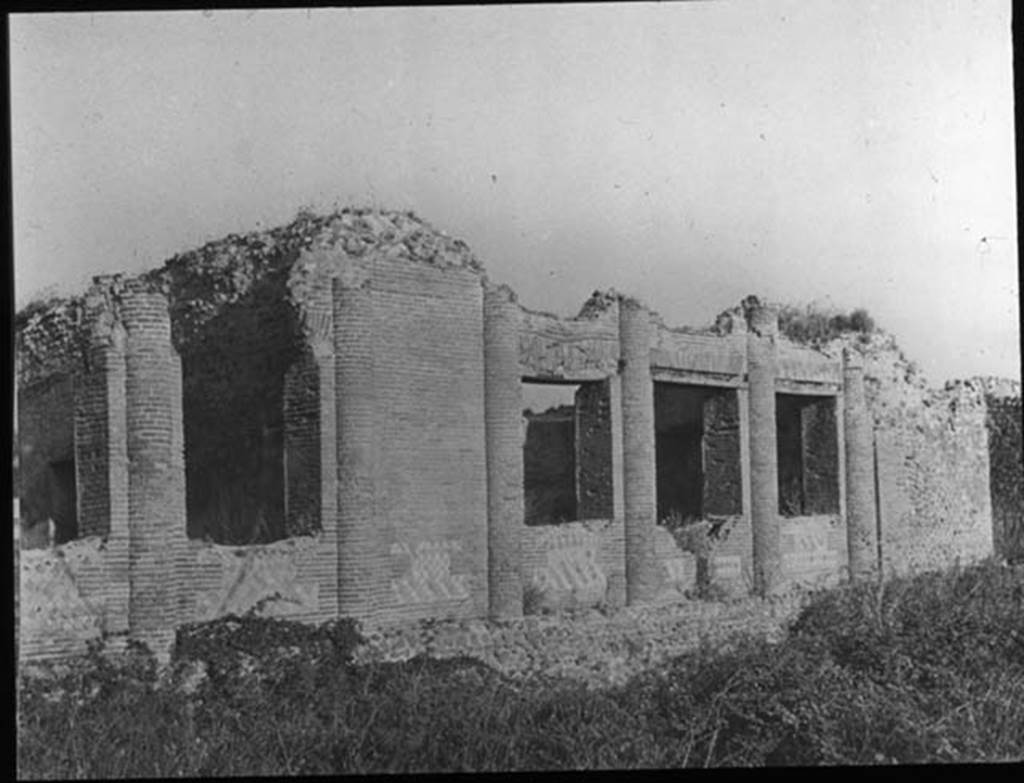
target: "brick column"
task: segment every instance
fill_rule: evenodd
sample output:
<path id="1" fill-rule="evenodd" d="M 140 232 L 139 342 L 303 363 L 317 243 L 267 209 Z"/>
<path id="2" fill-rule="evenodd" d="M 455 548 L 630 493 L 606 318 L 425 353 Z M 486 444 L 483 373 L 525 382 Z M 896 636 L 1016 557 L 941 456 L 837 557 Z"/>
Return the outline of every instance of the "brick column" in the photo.
<path id="1" fill-rule="evenodd" d="M 485 284 L 484 297 L 484 390 L 487 478 L 487 508 L 488 598 L 489 616 L 493 619 L 507 619 L 521 616 L 523 609 L 521 574 L 521 530 L 524 524 L 524 494 L 522 426 L 522 390 L 519 363 L 519 337 L 521 314 L 510 288 Z"/>
<path id="2" fill-rule="evenodd" d="M 653 383 L 650 371 L 650 354 L 652 327 L 649 312 L 635 301 L 624 298 L 620 302 L 621 392 L 622 415 L 626 578 L 627 604 L 633 605 L 652 601 L 658 593 L 661 585 L 659 568 L 654 549 L 656 506 L 655 433 Z"/>
<path id="3" fill-rule="evenodd" d="M 129 499 L 129 468 L 127 448 L 125 332 L 102 288 L 95 286 L 87 294 L 86 332 L 88 337 L 86 370 L 76 377 L 74 392 L 74 435 L 79 534 L 83 536 L 99 535 L 106 539 L 106 575 L 103 598 L 105 633 L 123 637 L 129 630 L 130 574 Z"/>
<path id="4" fill-rule="evenodd" d="M 337 490 L 338 575 L 339 614 L 348 617 L 365 617 L 384 604 L 386 599 L 387 557 L 376 511 L 375 478 L 377 463 L 376 393 L 374 373 L 373 304 L 369 278 L 347 267 L 333 282 L 335 375 Z"/>
<path id="5" fill-rule="evenodd" d="M 874 477 L 873 438 L 873 426 L 865 399 L 863 359 L 857 351 L 847 348 L 844 352 L 844 425 L 847 534 L 850 578 L 854 580 L 874 576 L 877 572 L 877 528 Z"/>
<path id="6" fill-rule="evenodd" d="M 753 545 L 754 592 L 763 596 L 775 593 L 782 584 L 780 537 L 778 514 L 778 483 L 775 381 L 777 372 L 777 350 L 778 310 L 774 307 L 754 303 L 747 311 L 748 390 L 751 492 L 751 518 Z"/>
<path id="7" fill-rule="evenodd" d="M 162 658 L 169 650 L 182 615 L 184 573 L 182 567 L 187 547 L 180 361 L 172 346 L 166 297 L 137 280 L 128 280 L 121 292 L 121 313 L 126 330 L 126 419 L 127 427 L 129 544 L 131 575 L 129 619 L 131 637 L 145 643 Z"/>
<path id="8" fill-rule="evenodd" d="M 606 598 L 609 608 L 616 609 L 626 606 L 627 596 L 625 573 L 625 521 L 623 448 L 622 395 L 622 379 L 618 374 L 606 380 L 608 392 L 611 420 L 612 510 L 616 534 L 614 545 L 617 553 L 618 567 L 609 569 Z"/>

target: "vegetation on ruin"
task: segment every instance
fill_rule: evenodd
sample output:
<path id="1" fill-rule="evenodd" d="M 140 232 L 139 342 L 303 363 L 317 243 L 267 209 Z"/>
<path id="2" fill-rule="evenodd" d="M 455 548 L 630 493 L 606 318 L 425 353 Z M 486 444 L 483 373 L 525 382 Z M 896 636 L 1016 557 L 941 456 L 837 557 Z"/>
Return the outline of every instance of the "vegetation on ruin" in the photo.
<path id="1" fill-rule="evenodd" d="M 789 305 L 781 307 L 779 314 L 779 331 L 794 342 L 803 344 L 820 345 L 847 334 L 853 334 L 866 337 L 878 331 L 874 320 L 867 310 L 858 308 L 846 313 L 812 304 L 801 307 Z"/>
<path id="2" fill-rule="evenodd" d="M 267 775 L 435 771 L 955 762 L 1024 760 L 1024 570 L 988 565 L 824 592 L 802 612 L 781 645 L 748 637 L 726 652 L 703 650 L 677 659 L 622 686 L 599 691 L 561 680 L 516 683 L 470 658 L 356 666 L 350 660 L 359 635 L 348 622 L 313 628 L 277 621 L 235 617 L 183 631 L 179 637 L 178 667 L 205 661 L 208 674 L 191 696 L 181 685 L 161 688 L 155 668 L 144 659 L 133 668 L 116 668 L 98 658 L 55 679 L 22 680 L 19 696 L 18 771 L 22 778 Z"/>

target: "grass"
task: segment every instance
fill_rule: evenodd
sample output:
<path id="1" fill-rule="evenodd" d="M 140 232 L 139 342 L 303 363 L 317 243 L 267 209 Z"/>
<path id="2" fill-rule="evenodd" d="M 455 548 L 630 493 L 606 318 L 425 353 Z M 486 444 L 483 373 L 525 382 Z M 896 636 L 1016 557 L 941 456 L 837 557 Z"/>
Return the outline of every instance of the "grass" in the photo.
<path id="1" fill-rule="evenodd" d="M 350 653 L 359 636 L 344 622 L 315 629 L 277 621 L 236 618 L 186 630 L 179 636 L 178 660 L 206 662 L 208 675 L 194 695 L 159 685 L 155 668 L 142 658 L 132 671 L 96 660 L 53 681 L 25 680 L 20 687 L 18 761 L 20 778 L 269 775 L 360 773 L 1004 761 L 1024 760 L 1024 571 L 988 565 L 824 592 L 799 615 L 784 643 L 774 646 L 750 637 L 723 654 L 706 649 L 678 658 L 619 687 L 596 691 L 568 681 L 538 682 L 519 687 L 479 662 L 467 658 L 353 666 Z"/>

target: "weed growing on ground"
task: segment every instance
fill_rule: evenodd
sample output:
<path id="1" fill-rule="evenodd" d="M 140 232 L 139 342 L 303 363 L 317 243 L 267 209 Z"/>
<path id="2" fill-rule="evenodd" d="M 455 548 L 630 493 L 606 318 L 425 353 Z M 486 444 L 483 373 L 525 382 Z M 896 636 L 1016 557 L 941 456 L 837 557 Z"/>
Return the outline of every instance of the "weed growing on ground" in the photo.
<path id="1" fill-rule="evenodd" d="M 315 627 L 256 618 L 231 618 L 182 630 L 175 655 L 179 665 L 202 663 L 208 675 L 193 693 L 165 685 L 140 655 L 133 667 L 115 666 L 97 657 L 48 680 L 22 680 L 19 691 L 18 777 L 54 778 L 269 775 L 412 772 L 1003 761 L 1024 759 L 1024 571 L 988 565 L 821 592 L 793 623 L 786 641 L 774 645 L 755 637 L 739 637 L 726 649 L 705 647 L 637 676 L 624 686 L 595 691 L 575 682 L 550 678 L 516 683 L 470 657 L 355 666 L 351 655 L 360 638 L 351 622 Z"/>

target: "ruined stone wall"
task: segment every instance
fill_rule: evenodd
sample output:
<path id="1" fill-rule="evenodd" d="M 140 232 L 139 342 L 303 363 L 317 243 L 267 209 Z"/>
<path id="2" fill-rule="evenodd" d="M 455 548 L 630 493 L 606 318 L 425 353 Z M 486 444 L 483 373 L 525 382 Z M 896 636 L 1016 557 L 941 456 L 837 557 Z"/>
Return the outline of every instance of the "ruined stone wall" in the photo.
<path id="1" fill-rule="evenodd" d="M 919 407 L 904 406 L 898 418 L 885 409 L 876 410 L 876 442 L 882 565 L 886 573 L 939 569 L 989 556 L 993 551 L 988 442 L 985 405 L 982 395 L 965 382 L 923 395 Z"/>
<path id="2" fill-rule="evenodd" d="M 999 556 L 1014 562 L 1024 561 L 1024 462 L 1022 458 L 1022 417 L 1020 383 L 998 379 L 978 379 L 984 391 L 987 415 L 986 422 L 989 439 L 989 479 L 993 518 L 994 549 Z"/>
<path id="3" fill-rule="evenodd" d="M 747 301 L 748 324 L 736 310 L 710 330 L 670 329 L 640 304 L 613 294 L 595 294 L 575 319 L 521 309 L 510 291 L 489 284 L 467 248 L 407 215 L 349 211 L 246 237 L 232 237 L 178 257 L 143 279 L 108 278 L 89 295 L 22 318 L 19 413 L 23 502 L 30 518 L 54 500 L 54 488 L 41 478 L 52 464 L 74 462 L 79 541 L 22 560 L 21 648 L 30 656 L 77 650 L 97 634 L 164 644 L 179 624 L 249 611 L 318 623 L 340 615 L 394 622 L 431 618 L 516 618 L 522 613 L 683 600 L 699 595 L 770 593 L 793 583 L 834 584 L 850 560 L 845 488 L 864 469 L 848 470 L 844 459 L 870 450 L 870 427 L 847 428 L 843 363 L 826 353 L 794 346 L 778 336 L 774 308 Z M 1020 531 L 1020 404 L 967 384 L 928 394 L 908 375 L 892 383 L 871 373 L 884 365 L 869 356 L 863 385 L 877 428 L 881 553 L 889 571 L 941 566 L 992 551 L 992 507 L 1008 541 Z M 573 410 L 561 424 L 560 447 L 525 437 L 542 458 L 525 462 L 557 477 L 574 503 L 565 524 L 529 526 L 524 500 L 521 380 L 580 384 Z M 779 515 L 779 452 L 777 400 L 794 398 L 800 503 L 794 517 Z M 685 438 L 692 448 L 667 468 L 658 457 L 659 416 L 655 390 L 663 381 L 698 389 L 668 424 L 693 425 Z M 660 527 L 657 486 L 675 478 L 686 484 L 701 518 L 684 530 Z M 855 502 L 860 527 L 870 524 L 873 492 L 860 481 Z M 847 449 L 846 429 L 859 435 Z"/>
<path id="4" fill-rule="evenodd" d="M 802 603 L 795 599 L 772 604 L 751 598 L 731 602 L 691 601 L 665 605 L 626 608 L 610 616 L 596 610 L 575 612 L 566 616 L 528 616 L 496 626 L 480 620 L 447 621 L 400 625 L 383 623 L 363 626 L 362 632 L 367 641 L 354 653 L 357 664 L 406 660 L 417 655 L 445 658 L 470 655 L 512 677 L 543 675 L 568 677 L 596 687 L 627 683 L 629 678 L 670 658 L 695 650 L 703 643 L 726 646 L 735 633 L 763 635 L 771 639 L 782 639 L 786 622 L 797 615 Z"/>
<path id="5" fill-rule="evenodd" d="M 23 655 L 73 653 L 95 632 L 123 638 L 126 633 L 137 640 L 164 647 L 180 618 L 185 534 L 185 501 L 180 374 L 180 365 L 171 344 L 166 298 L 143 281 L 117 279 L 98 281 L 85 297 L 73 340 L 82 348 L 73 363 L 51 368 L 58 378 L 65 369 L 73 369 L 71 427 L 82 527 L 85 537 L 20 561 L 19 570 L 21 604 L 19 642 Z M 66 439 L 69 422 L 59 420 L 53 431 Z M 62 623 L 75 633 L 57 632 Z M 37 371 L 34 382 L 44 380 Z"/>

